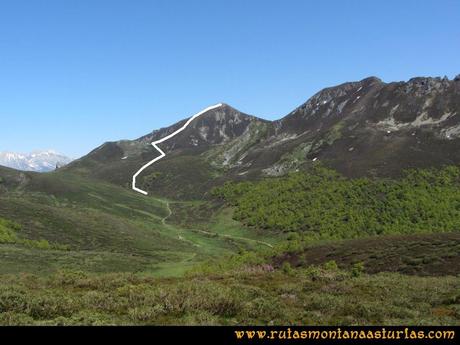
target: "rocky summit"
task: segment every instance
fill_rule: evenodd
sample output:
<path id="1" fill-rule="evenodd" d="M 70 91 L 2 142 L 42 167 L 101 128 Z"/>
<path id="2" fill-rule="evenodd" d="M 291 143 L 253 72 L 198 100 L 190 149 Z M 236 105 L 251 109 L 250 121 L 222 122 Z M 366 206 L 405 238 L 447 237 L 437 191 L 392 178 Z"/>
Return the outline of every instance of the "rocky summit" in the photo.
<path id="1" fill-rule="evenodd" d="M 231 178 L 254 178 L 260 176 L 279 176 L 291 171 L 308 169 L 315 162 L 320 162 L 350 177 L 371 175 L 388 176 L 398 175 L 407 168 L 439 166 L 460 163 L 460 81 L 458 77 L 453 80 L 446 78 L 417 77 L 406 81 L 386 83 L 374 76 L 355 82 L 349 82 L 321 90 L 292 112 L 276 121 L 269 121 L 245 114 L 225 104 L 220 108 L 207 112 L 190 124 L 184 131 L 159 146 L 168 154 L 165 158 L 145 171 L 140 180 L 148 188 L 174 195 L 173 191 L 165 191 L 163 186 L 185 180 L 198 190 L 204 191 L 215 182 Z M 172 133 L 185 123 L 185 119 L 169 127 L 156 130 L 136 140 L 106 143 L 66 168 L 68 170 L 110 181 L 128 187 L 132 176 L 142 165 L 157 156 L 157 151 L 149 144 Z"/>

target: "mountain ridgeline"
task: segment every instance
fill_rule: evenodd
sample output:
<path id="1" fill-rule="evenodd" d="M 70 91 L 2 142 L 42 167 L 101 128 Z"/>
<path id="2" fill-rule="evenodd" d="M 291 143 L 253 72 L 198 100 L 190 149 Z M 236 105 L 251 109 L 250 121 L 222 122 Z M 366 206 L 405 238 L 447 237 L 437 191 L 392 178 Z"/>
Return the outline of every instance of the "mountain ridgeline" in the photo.
<path id="1" fill-rule="evenodd" d="M 139 180 L 142 187 L 150 192 L 178 199 L 200 197 L 212 187 L 230 179 L 250 179 L 268 176 L 281 176 L 291 171 L 308 170 L 315 160 L 349 177 L 376 176 L 399 176 L 404 169 L 435 167 L 460 163 L 460 77 L 450 80 L 446 78 L 413 78 L 406 82 L 385 83 L 373 76 L 357 82 L 350 82 L 322 90 L 286 116 L 276 121 L 269 121 L 245 114 L 227 105 L 207 112 L 190 124 L 184 131 L 160 145 L 167 156 L 145 171 Z M 181 127 L 186 119 L 169 127 L 156 130 L 136 140 L 106 143 L 82 158 L 68 165 L 63 170 L 101 179 L 126 187 L 130 186 L 132 175 L 144 164 L 159 154 L 149 143 L 166 136 Z"/>
<path id="2" fill-rule="evenodd" d="M 384 324 L 451 325 L 459 323 L 460 225 L 460 78 L 415 78 L 405 82 L 385 83 L 374 77 L 322 90 L 279 121 L 268 121 L 242 113 L 226 104 L 207 112 L 191 122 L 187 128 L 158 146 L 167 154 L 137 177 L 138 187 L 149 192 L 148 197 L 130 189 L 133 174 L 159 154 L 151 143 L 179 130 L 187 120 L 152 132 L 138 139 L 105 143 L 83 157 L 49 173 L 0 168 L 0 325 L 115 325 L 137 325 L 330 324 Z"/>

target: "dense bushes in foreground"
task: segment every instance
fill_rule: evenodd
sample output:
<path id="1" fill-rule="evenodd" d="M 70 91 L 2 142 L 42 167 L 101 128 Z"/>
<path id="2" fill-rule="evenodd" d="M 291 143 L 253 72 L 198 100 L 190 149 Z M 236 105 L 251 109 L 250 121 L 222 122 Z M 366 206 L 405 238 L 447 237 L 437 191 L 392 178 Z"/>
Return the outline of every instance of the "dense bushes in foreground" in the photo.
<path id="1" fill-rule="evenodd" d="M 352 271 L 342 271 L 332 262 L 322 266 L 317 266 L 304 269 L 293 269 L 287 265 L 280 270 L 268 270 L 262 266 L 245 266 L 224 274 L 195 275 L 176 279 L 162 279 L 130 274 L 91 275 L 75 272 L 61 272 L 51 277 L 39 277 L 32 275 L 2 276 L 0 283 L 0 325 L 45 324 L 72 325 L 103 324 L 204 324 L 208 325 L 219 324 L 348 324 L 457 324 L 460 320 L 460 290 L 459 279 L 454 277 L 410 277 L 393 273 L 367 276 L 358 265 Z"/>
<path id="2" fill-rule="evenodd" d="M 348 179 L 331 170 L 318 166 L 310 172 L 292 173 L 285 177 L 266 179 L 256 182 L 228 183 L 213 190 L 215 196 L 223 198 L 235 207 L 234 217 L 247 225 L 267 229 L 287 231 L 304 231 L 322 238 L 353 238 L 365 236 L 385 234 L 405 234 L 427 232 L 460 231 L 460 168 L 451 166 L 443 169 L 416 170 L 408 171 L 402 179 L 374 179 L 368 178 Z"/>

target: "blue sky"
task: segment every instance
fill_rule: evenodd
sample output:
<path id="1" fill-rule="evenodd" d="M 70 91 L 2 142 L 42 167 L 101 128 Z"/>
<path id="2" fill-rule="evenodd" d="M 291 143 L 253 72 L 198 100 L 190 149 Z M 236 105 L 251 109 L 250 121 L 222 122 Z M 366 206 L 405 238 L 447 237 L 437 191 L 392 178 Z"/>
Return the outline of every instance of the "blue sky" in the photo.
<path id="1" fill-rule="evenodd" d="M 52 148 L 74 157 L 80 156 L 106 141 L 135 138 L 189 116 L 211 104 L 225 102 L 245 112 L 269 119 L 281 118 L 321 88 L 374 75 L 386 81 L 406 80 L 414 76 L 447 76 L 451 78 L 460 73 L 460 0 L 315 1 L 223 0 L 166 1 L 118 0 L 36 0 L 0 0 L 0 150 L 27 151 Z"/>

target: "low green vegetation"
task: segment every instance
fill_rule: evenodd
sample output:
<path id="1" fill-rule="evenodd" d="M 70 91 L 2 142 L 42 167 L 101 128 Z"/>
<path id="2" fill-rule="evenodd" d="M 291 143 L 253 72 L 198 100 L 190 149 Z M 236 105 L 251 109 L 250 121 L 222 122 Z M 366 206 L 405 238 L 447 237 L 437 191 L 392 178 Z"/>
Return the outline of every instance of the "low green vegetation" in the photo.
<path id="1" fill-rule="evenodd" d="M 0 218 L 9 219 L 15 228 L 2 231 L 0 245 L 0 273 L 26 273 L 37 272 L 49 274 L 63 268 L 97 273 L 116 272 L 143 272 L 159 276 L 180 276 L 191 267 L 207 259 L 215 260 L 229 254 L 238 252 L 240 248 L 250 250 L 265 245 L 257 240 L 257 234 L 227 216 L 221 216 L 221 206 L 201 201 L 188 201 L 170 200 L 151 195 L 147 197 L 112 184 L 66 173 L 57 172 L 48 174 L 33 174 L 23 187 L 0 192 Z"/>
<path id="2" fill-rule="evenodd" d="M 286 265 L 281 270 L 274 270 L 268 265 L 246 265 L 223 274 L 196 274 L 181 278 L 156 278 L 128 273 L 93 275 L 80 272 L 62 271 L 46 278 L 33 275 L 3 276 L 0 282 L 0 325 L 32 324 L 41 325 L 108 325 L 121 324 L 190 325 L 287 324 L 310 325 L 339 325 L 400 324 L 423 325 L 431 324 L 448 325 L 457 324 L 460 319 L 460 289 L 459 280 L 453 277 L 413 277 L 392 273 L 369 275 L 363 273 L 359 265 L 350 271 L 339 270 L 334 262 L 321 266 L 313 266 L 303 269 L 294 269 Z"/>
<path id="3" fill-rule="evenodd" d="M 235 207 L 235 219 L 255 228 L 287 232 L 300 232 L 310 238 L 323 239 L 340 239 L 389 234 L 408 234 L 424 232 L 444 232 L 460 230 L 460 168 L 451 166 L 440 170 L 408 170 L 402 179 L 374 179 L 368 178 L 348 179 L 333 171 L 317 165 L 311 172 L 292 173 L 285 177 L 265 179 L 257 182 L 228 183 L 213 190 L 214 195 L 222 198 Z"/>
<path id="4" fill-rule="evenodd" d="M 409 171 L 402 179 L 347 179 L 330 170 L 317 166 L 312 171 L 253 182 L 229 183 L 214 190 L 213 194 L 222 200 L 198 199 L 180 200 L 152 195 L 145 197 L 108 183 L 65 174 L 30 175 L 20 188 L 6 189 L 0 194 L 0 325 L 203 325 L 288 324 L 311 325 L 424 324 L 451 325 L 460 323 L 459 247 L 460 243 L 460 173 L 458 168 Z M 170 192 L 177 188 L 171 179 Z M 152 175 L 154 185 L 158 176 Z"/>
<path id="5" fill-rule="evenodd" d="M 20 227 L 18 224 L 8 221 L 4 219 L 0 218 L 0 243 L 15 243 L 18 239 L 16 233 L 16 231 L 20 229 Z"/>
<path id="6" fill-rule="evenodd" d="M 45 250 L 49 250 L 53 249 L 56 250 L 66 250 L 69 248 L 67 246 L 58 244 L 50 243 L 46 240 L 43 239 L 39 240 L 33 240 L 21 238 L 18 236 L 17 232 L 21 230 L 21 226 L 18 224 L 7 220 L 0 217 L 0 244 L 13 244 L 33 248 Z"/>

